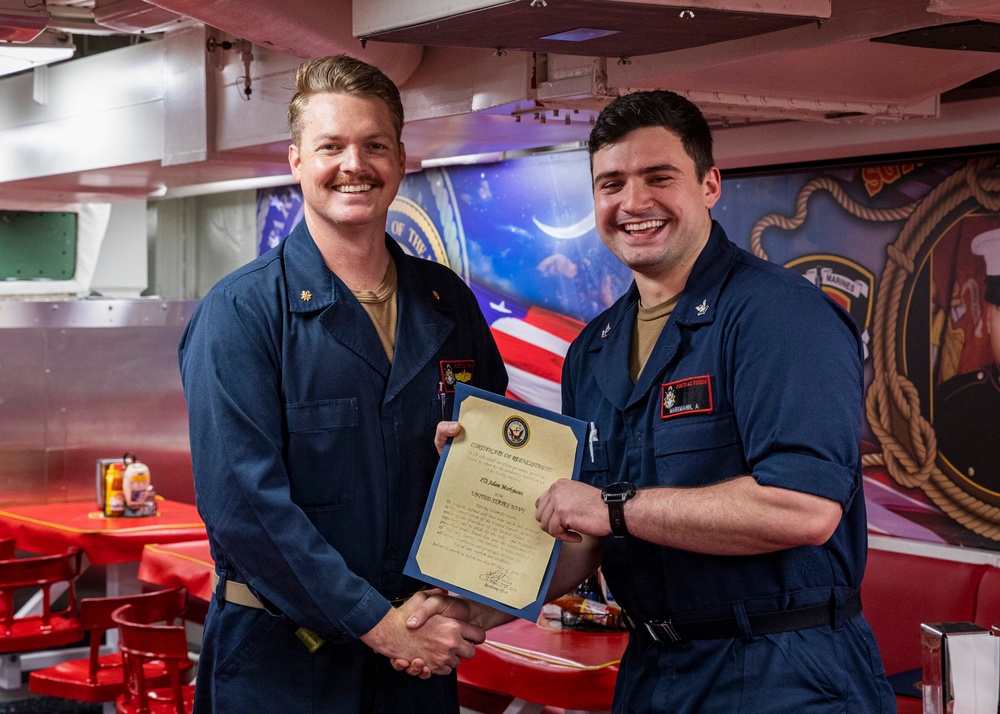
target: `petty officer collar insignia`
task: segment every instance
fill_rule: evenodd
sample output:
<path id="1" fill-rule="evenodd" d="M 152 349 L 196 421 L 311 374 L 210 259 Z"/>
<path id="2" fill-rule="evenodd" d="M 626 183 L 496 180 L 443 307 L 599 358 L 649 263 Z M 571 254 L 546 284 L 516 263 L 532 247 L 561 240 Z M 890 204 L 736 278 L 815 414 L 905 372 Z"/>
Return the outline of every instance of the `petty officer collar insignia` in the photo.
<path id="1" fill-rule="evenodd" d="M 698 315 L 701 316 L 705 315 L 709 308 L 709 306 L 707 300 L 703 300 L 701 304 L 697 305 L 695 309 Z"/>
<path id="2" fill-rule="evenodd" d="M 610 323 L 608 323 L 606 327 L 602 330 L 601 335 L 601 339 L 605 339 L 611 331 L 612 327 Z"/>
<path id="3" fill-rule="evenodd" d="M 300 300 L 309 302 L 312 298 L 311 291 L 307 290 L 303 290 L 300 294 Z"/>

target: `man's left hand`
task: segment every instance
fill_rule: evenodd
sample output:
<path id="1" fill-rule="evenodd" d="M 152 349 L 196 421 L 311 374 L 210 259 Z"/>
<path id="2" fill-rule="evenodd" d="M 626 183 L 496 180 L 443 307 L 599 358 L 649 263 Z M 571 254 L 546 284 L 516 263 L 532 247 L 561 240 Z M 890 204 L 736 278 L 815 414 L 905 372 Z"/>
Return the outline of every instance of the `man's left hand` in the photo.
<path id="1" fill-rule="evenodd" d="M 600 489 L 580 482 L 567 479 L 559 479 L 536 500 L 535 516 L 543 530 L 559 540 L 572 543 L 582 542 L 582 535 L 602 537 L 611 533 L 608 509 L 602 498 Z"/>

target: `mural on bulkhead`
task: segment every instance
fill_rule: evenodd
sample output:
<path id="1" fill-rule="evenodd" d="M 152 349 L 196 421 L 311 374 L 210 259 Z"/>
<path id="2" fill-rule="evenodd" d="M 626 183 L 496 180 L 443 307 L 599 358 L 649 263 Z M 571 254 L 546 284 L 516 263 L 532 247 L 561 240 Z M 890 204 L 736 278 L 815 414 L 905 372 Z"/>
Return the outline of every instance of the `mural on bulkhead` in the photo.
<path id="1" fill-rule="evenodd" d="M 722 197 L 712 212 L 735 243 L 814 282 L 853 316 L 865 340 L 866 416 L 864 471 L 870 533 L 1000 550 L 1000 174 L 1000 156 L 981 156 L 888 165 L 866 165 L 724 178 Z M 631 275 L 604 247 L 595 230 L 587 152 L 573 151 L 512 159 L 494 164 L 431 169 L 407 175 L 390 210 L 387 231 L 411 254 L 449 265 L 474 289 L 511 374 L 510 396 L 558 411 L 561 366 L 567 347 L 586 322 L 609 306 L 630 285 Z M 258 190 L 258 235 L 262 252 L 277 244 L 302 216 L 301 193 L 295 186 Z"/>

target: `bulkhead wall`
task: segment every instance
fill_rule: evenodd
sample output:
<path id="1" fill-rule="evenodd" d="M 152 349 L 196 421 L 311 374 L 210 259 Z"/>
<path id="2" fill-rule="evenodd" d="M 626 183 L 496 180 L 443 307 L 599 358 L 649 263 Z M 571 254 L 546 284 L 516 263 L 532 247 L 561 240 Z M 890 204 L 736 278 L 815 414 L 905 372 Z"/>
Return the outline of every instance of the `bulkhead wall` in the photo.
<path id="1" fill-rule="evenodd" d="M 183 329 L 197 303 L 190 301 L 88 299 L 62 302 L 0 302 L 0 504 L 56 502 L 95 498 L 95 460 L 120 457 L 126 452 L 134 452 L 149 468 L 158 494 L 192 504 L 194 500 L 186 409 L 177 361 L 177 348 Z"/>

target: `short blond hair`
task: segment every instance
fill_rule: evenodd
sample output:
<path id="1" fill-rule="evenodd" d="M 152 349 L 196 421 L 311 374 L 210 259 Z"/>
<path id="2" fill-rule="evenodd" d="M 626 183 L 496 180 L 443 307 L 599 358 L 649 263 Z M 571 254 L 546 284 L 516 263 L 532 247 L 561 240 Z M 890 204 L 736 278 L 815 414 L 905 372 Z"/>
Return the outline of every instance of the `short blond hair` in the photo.
<path id="1" fill-rule="evenodd" d="M 301 134 L 301 118 L 311 96 L 321 93 L 340 93 L 352 95 L 366 95 L 378 98 L 385 102 L 395 129 L 397 142 L 400 138 L 404 121 L 403 108 L 398 88 L 381 70 L 374 66 L 346 55 L 333 55 L 315 59 L 301 65 L 296 72 L 296 90 L 288 106 L 288 127 L 295 145 L 299 145 Z"/>

